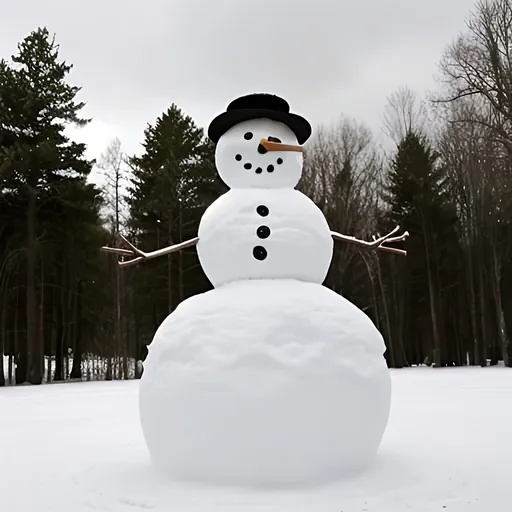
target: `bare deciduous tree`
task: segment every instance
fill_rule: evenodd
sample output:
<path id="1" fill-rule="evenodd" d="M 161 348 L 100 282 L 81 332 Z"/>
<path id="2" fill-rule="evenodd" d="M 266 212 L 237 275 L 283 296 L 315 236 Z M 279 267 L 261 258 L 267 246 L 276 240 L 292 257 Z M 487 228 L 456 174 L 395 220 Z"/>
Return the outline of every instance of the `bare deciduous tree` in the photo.
<path id="1" fill-rule="evenodd" d="M 460 118 L 458 122 L 474 122 L 490 128 L 494 137 L 507 148 L 508 152 L 512 154 L 512 0 L 479 0 L 475 11 L 467 21 L 467 31 L 459 36 L 447 49 L 441 62 L 442 79 L 448 87 L 448 94 L 443 98 L 438 98 L 437 101 L 449 102 L 468 97 L 477 97 L 479 107 L 465 113 L 469 116 Z"/>
<path id="2" fill-rule="evenodd" d="M 452 121 L 446 129 L 440 144 L 440 150 L 449 172 L 453 198 L 457 206 L 459 232 L 465 277 L 465 285 L 469 311 L 469 319 L 474 347 L 467 347 L 475 364 L 485 365 L 490 351 L 500 350 L 506 365 L 511 365 L 512 350 L 507 335 L 502 300 L 503 266 L 511 249 L 511 233 L 507 231 L 504 215 L 511 210 L 510 190 L 511 182 L 509 158 L 493 135 L 490 118 L 481 117 L 483 124 L 466 121 L 482 115 L 483 111 L 475 98 L 459 98 L 452 106 Z"/>
<path id="3" fill-rule="evenodd" d="M 397 144 L 411 131 L 424 131 L 427 118 L 426 108 L 424 104 L 413 90 L 408 87 L 402 87 L 389 96 L 384 111 L 383 121 L 385 133 Z"/>
<path id="4" fill-rule="evenodd" d="M 106 183 L 106 203 L 108 208 L 107 219 L 111 228 L 112 240 L 116 246 L 119 242 L 120 234 L 126 222 L 126 215 L 127 207 L 123 196 L 127 186 L 127 171 L 125 167 L 125 158 L 121 148 L 121 141 L 116 137 L 108 146 L 105 152 L 100 158 L 98 166 L 103 172 Z M 122 276 L 118 265 L 114 265 L 115 290 L 114 297 L 114 333 L 117 356 L 122 358 L 122 368 L 124 376 L 128 378 L 128 341 L 127 333 L 123 331 L 122 316 L 121 312 L 125 288 Z M 119 376 L 120 370 L 117 363 L 115 370 L 109 357 L 107 364 L 107 379 L 112 378 L 113 369 Z"/>
<path id="5" fill-rule="evenodd" d="M 378 191 L 382 170 L 382 160 L 375 147 L 371 132 L 367 127 L 343 116 L 336 124 L 330 127 L 321 127 L 307 146 L 303 176 L 299 188 L 315 202 L 323 212 L 333 230 L 360 238 L 369 239 L 375 234 L 376 219 L 374 214 L 378 204 Z M 361 251 L 356 245 L 339 243 L 336 247 L 328 281 L 330 286 L 337 291 L 347 292 L 347 275 L 354 279 L 353 265 L 366 274 L 361 280 L 368 284 L 367 268 L 366 261 L 361 257 Z"/>
<path id="6" fill-rule="evenodd" d="M 113 234 L 117 237 L 125 224 L 127 219 L 127 208 L 124 194 L 129 184 L 127 168 L 125 164 L 125 156 L 122 151 L 121 142 L 118 138 L 114 138 L 110 143 L 100 158 L 97 166 L 106 182 L 106 192 L 105 196 L 107 209 L 107 219 L 111 227 Z"/>

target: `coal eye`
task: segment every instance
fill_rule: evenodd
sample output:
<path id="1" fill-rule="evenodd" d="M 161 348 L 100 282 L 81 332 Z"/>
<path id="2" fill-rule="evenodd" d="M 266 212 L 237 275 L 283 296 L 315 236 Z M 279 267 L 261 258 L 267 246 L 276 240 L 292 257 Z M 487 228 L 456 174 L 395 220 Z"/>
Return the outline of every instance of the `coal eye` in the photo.
<path id="1" fill-rule="evenodd" d="M 249 132 L 247 132 L 246 134 L 245 132 L 244 138 L 247 140 L 249 140 L 253 138 L 253 133 Z"/>
<path id="2" fill-rule="evenodd" d="M 271 136 L 268 136 L 268 141 L 277 143 L 281 143 L 282 142 L 279 138 Z"/>

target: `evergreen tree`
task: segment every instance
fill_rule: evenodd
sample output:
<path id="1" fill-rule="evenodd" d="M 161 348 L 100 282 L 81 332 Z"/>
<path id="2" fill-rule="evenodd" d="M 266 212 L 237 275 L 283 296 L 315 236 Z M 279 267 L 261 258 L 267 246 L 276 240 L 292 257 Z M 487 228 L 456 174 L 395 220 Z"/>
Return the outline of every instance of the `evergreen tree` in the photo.
<path id="1" fill-rule="evenodd" d="M 12 57 L 12 64 L 4 60 L 0 60 L 0 190 L 14 194 L 21 199 L 19 204 L 25 220 L 26 270 L 25 282 L 26 294 L 26 347 L 21 347 L 17 378 L 18 382 L 28 381 L 34 384 L 41 383 L 43 375 L 43 345 L 38 319 L 38 292 L 37 288 L 39 229 L 37 221 L 42 196 L 51 194 L 50 190 L 57 191 L 63 182 L 77 181 L 85 185 L 85 179 L 91 168 L 91 162 L 84 158 L 85 145 L 70 141 L 63 131 L 68 124 L 85 125 L 88 121 L 77 116 L 85 104 L 75 101 L 79 88 L 69 85 L 66 80 L 72 66 L 59 60 L 59 48 L 45 27 L 30 33 L 18 46 L 18 53 Z"/>
<path id="2" fill-rule="evenodd" d="M 95 330 L 102 322 L 104 315 L 104 309 L 111 292 L 111 287 L 104 284 L 108 282 L 108 263 L 101 259 L 98 248 L 107 241 L 107 232 L 101 225 L 99 210 L 102 204 L 102 198 L 95 186 L 78 181 L 63 181 L 58 186 L 49 190 L 47 195 L 41 195 L 40 199 L 41 205 L 38 212 L 38 222 L 42 231 L 47 233 L 39 245 L 40 266 L 44 272 L 44 286 L 40 286 L 40 294 L 45 296 L 47 300 L 40 299 L 42 313 L 44 321 L 44 345 L 46 354 L 55 356 L 55 372 L 52 380 L 63 380 L 69 376 L 77 379 L 81 377 L 81 356 L 91 346 L 96 334 Z M 71 348 L 73 355 L 73 366 L 65 371 L 64 362 Z M 95 302 L 91 302 L 89 294 L 94 298 Z M 99 288 L 106 288 L 103 292 Z"/>
<path id="3" fill-rule="evenodd" d="M 446 357 L 447 351 L 442 348 L 447 339 L 446 332 L 448 319 L 445 315 L 444 292 L 454 279 L 451 255 L 454 251 L 453 242 L 456 238 L 454 232 L 455 212 L 449 201 L 448 186 L 445 169 L 440 163 L 438 155 L 423 135 L 410 130 L 399 143 L 387 177 L 385 197 L 389 206 L 386 218 L 387 227 L 398 224 L 411 233 L 407 245 L 408 256 L 405 261 L 392 263 L 393 267 L 387 269 L 387 295 L 394 304 L 392 324 L 392 333 L 388 333 L 390 348 L 388 355 L 394 367 L 412 362 L 430 362 L 437 366 L 450 363 Z M 382 265 L 392 265 L 389 261 Z"/>
<path id="4" fill-rule="evenodd" d="M 133 184 L 130 190 L 129 203 L 132 235 L 143 250 L 150 251 L 196 237 L 201 216 L 208 205 L 225 190 L 215 170 L 213 144 L 205 138 L 203 131 L 197 125 L 174 104 L 152 125 L 145 130 L 144 153 L 129 160 L 133 173 Z M 208 283 L 200 268 L 196 252 L 192 249 L 156 259 L 141 266 L 133 276 L 135 308 L 140 338 L 136 343 L 138 347 L 145 347 L 160 322 L 185 298 L 208 288 Z"/>

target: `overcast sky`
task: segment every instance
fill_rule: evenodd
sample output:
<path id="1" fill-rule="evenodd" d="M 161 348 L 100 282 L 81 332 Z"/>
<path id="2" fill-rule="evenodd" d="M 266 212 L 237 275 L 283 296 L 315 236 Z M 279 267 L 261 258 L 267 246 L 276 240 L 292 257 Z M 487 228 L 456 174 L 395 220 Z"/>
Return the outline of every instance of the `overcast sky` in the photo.
<path id="1" fill-rule="evenodd" d="M 85 114 L 95 120 L 76 136 L 89 144 L 89 155 L 96 158 L 114 136 L 120 137 L 125 151 L 132 154 L 139 151 L 144 128 L 174 102 L 203 127 L 236 96 L 251 92 L 272 92 L 286 97 L 294 111 L 306 116 L 314 126 L 333 121 L 342 113 L 357 118 L 379 131 L 386 97 L 400 86 L 407 85 L 421 93 L 434 86 L 433 79 L 442 51 L 464 26 L 465 19 L 474 5 L 474 0 L 255 0 L 17 0 L 2 2 L 0 18 L 0 56 L 7 57 L 16 52 L 16 43 L 37 27 L 43 25 L 56 34 L 64 58 L 74 65 L 71 80 L 83 88 L 80 98 L 88 103 Z"/>

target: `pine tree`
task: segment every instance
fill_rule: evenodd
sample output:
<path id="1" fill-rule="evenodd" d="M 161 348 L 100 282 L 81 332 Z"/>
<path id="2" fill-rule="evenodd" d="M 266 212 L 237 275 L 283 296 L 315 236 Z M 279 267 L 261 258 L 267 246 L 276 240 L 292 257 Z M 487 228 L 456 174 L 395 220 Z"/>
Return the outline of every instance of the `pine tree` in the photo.
<path id="1" fill-rule="evenodd" d="M 399 224 L 411 234 L 407 244 L 408 256 L 406 261 L 399 263 L 401 273 L 389 271 L 388 292 L 396 302 L 394 324 L 394 344 L 389 356 L 399 360 L 422 362 L 426 360 L 439 367 L 446 362 L 442 345 L 446 339 L 443 303 L 443 291 L 452 273 L 446 272 L 452 243 L 455 238 L 453 231 L 455 220 L 455 213 L 449 202 L 445 168 L 440 164 L 438 155 L 424 136 L 409 130 L 399 144 L 388 175 L 385 197 L 389 206 L 386 218 L 389 225 Z"/>
<path id="2" fill-rule="evenodd" d="M 84 181 L 91 168 L 91 163 L 84 158 L 85 145 L 69 141 L 64 131 L 68 124 L 85 125 L 88 121 L 77 116 L 84 104 L 75 100 L 79 88 L 67 84 L 66 78 L 72 67 L 59 59 L 59 48 L 45 27 L 30 33 L 18 46 L 18 54 L 12 57 L 12 65 L 4 60 L 0 60 L 0 189 L 12 191 L 25 199 L 24 213 L 26 236 L 26 350 L 20 350 L 21 354 L 28 354 L 27 367 L 24 360 L 18 362 L 18 383 L 27 380 L 35 385 L 41 383 L 43 375 L 43 344 L 39 333 L 37 295 L 38 229 L 37 220 L 41 195 L 52 189 L 57 189 L 60 183 L 71 180 Z"/>
<path id="3" fill-rule="evenodd" d="M 200 218 L 205 209 L 224 189 L 215 171 L 213 144 L 205 138 L 203 130 L 195 125 L 192 119 L 173 104 L 156 122 L 145 129 L 144 154 L 129 160 L 133 173 L 133 184 L 130 191 L 129 203 L 132 235 L 143 250 L 152 250 L 196 237 Z M 134 297 L 145 297 L 136 308 L 138 325 L 137 331 L 142 334 L 137 346 L 144 347 L 162 319 L 186 297 L 208 288 L 208 283 L 201 271 L 195 250 L 181 252 L 146 263 L 138 269 L 132 280 L 135 290 Z"/>

